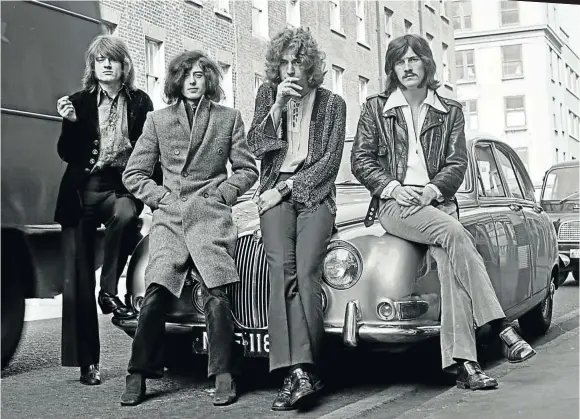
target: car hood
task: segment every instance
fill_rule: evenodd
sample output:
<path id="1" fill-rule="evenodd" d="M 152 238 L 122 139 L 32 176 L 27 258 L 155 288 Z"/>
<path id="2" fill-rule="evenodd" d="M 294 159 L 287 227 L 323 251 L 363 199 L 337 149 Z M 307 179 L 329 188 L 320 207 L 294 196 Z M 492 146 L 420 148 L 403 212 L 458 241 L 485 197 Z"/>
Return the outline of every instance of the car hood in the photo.
<path id="1" fill-rule="evenodd" d="M 338 186 L 336 200 L 337 205 L 336 224 L 338 226 L 355 221 L 362 221 L 366 214 L 370 200 L 370 194 L 363 186 L 345 186 L 347 187 Z M 247 232 L 252 232 L 259 228 L 259 217 L 256 204 L 249 199 L 234 206 L 232 212 L 234 222 L 238 228 L 238 233 L 243 234 Z"/>

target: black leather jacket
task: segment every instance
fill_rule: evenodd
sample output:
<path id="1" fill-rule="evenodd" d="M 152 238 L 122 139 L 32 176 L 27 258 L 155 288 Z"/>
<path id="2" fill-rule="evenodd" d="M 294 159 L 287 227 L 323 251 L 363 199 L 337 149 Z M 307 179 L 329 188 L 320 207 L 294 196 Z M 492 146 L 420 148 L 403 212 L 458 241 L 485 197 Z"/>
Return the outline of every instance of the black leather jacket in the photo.
<path id="1" fill-rule="evenodd" d="M 386 186 L 395 179 L 402 183 L 406 175 L 408 152 L 407 126 L 400 108 L 389 109 L 384 115 L 383 110 L 388 97 L 385 93 L 369 97 L 362 110 L 351 154 L 351 168 L 354 175 L 374 196 L 379 197 Z M 438 96 L 440 101 L 449 111 L 444 113 L 429 107 L 420 135 L 420 140 L 425 158 L 429 178 L 431 183 L 438 187 L 445 199 L 452 199 L 463 181 L 467 166 L 467 155 L 463 115 L 461 105 L 456 101 Z"/>

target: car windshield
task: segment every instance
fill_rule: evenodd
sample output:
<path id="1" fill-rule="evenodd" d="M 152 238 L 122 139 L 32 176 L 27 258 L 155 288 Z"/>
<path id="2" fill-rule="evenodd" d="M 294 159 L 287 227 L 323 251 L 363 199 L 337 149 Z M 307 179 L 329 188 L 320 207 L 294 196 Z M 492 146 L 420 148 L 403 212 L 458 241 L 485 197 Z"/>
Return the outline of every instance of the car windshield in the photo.
<path id="1" fill-rule="evenodd" d="M 541 200 L 548 201 L 559 201 L 563 202 L 569 200 L 575 199 L 577 200 L 579 196 L 579 166 L 572 167 L 566 167 L 553 169 L 547 173 L 541 196 Z"/>

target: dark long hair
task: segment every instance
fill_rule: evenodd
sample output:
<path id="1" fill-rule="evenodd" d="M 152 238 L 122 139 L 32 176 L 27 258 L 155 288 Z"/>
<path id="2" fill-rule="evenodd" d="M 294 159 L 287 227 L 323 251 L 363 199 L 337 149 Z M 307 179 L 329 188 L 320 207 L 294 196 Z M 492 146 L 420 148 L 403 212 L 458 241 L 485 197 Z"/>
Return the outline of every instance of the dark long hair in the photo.
<path id="1" fill-rule="evenodd" d="M 218 103 L 225 95 L 220 83 L 222 76 L 220 69 L 217 63 L 201 51 L 197 50 L 183 52 L 179 55 L 174 57 L 169 64 L 165 81 L 164 90 L 164 101 L 168 104 L 173 104 L 182 98 L 182 87 L 185 79 L 188 75 L 195 64 L 198 64 L 204 74 L 206 82 L 206 86 L 205 97 Z"/>
<path id="2" fill-rule="evenodd" d="M 98 56 L 102 56 L 111 60 L 117 61 L 122 63 L 122 72 L 121 83 L 131 90 L 135 90 L 134 82 L 135 78 L 135 73 L 133 64 L 125 41 L 118 37 L 107 35 L 100 35 L 95 38 L 89 47 L 85 54 L 85 68 L 82 83 L 84 89 L 88 91 L 92 91 L 98 86 L 98 82 L 95 76 L 94 70 L 95 66 L 95 61 Z"/>
<path id="3" fill-rule="evenodd" d="M 388 95 L 398 88 L 405 89 L 398 79 L 395 70 L 395 63 L 404 57 L 410 47 L 421 60 L 425 69 L 425 76 L 419 87 L 424 87 L 426 84 L 429 89 L 436 90 L 441 84 L 436 78 L 436 66 L 431 49 L 428 43 L 423 37 L 413 34 L 407 34 L 396 38 L 389 43 L 385 58 L 385 72 L 387 77 L 386 84 L 386 94 Z"/>
<path id="4" fill-rule="evenodd" d="M 290 49 L 294 51 L 295 55 L 302 58 L 302 65 L 308 75 L 308 85 L 313 88 L 316 88 L 323 84 L 325 73 L 325 54 L 318 46 L 310 31 L 299 27 L 301 28 L 286 28 L 276 35 L 270 42 L 267 47 L 265 68 L 266 78 L 275 85 L 278 85 L 281 81 L 279 70 L 282 55 L 285 50 Z"/>

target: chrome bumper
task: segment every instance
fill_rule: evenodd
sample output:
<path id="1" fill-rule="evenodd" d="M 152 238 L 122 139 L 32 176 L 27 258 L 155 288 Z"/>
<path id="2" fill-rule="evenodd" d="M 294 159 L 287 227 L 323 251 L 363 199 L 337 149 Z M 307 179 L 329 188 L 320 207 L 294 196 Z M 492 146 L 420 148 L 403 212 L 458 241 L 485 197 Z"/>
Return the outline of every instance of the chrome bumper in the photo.
<path id="1" fill-rule="evenodd" d="M 350 301 L 347 305 L 345 311 L 345 318 L 343 327 L 325 327 L 325 331 L 330 334 L 341 335 L 344 345 L 348 347 L 357 347 L 359 342 L 401 344 L 419 342 L 429 338 L 439 336 L 440 332 L 440 325 L 429 325 L 423 326 L 411 325 L 407 326 L 386 324 L 376 325 L 371 325 L 359 324 L 361 316 L 357 301 Z"/>

